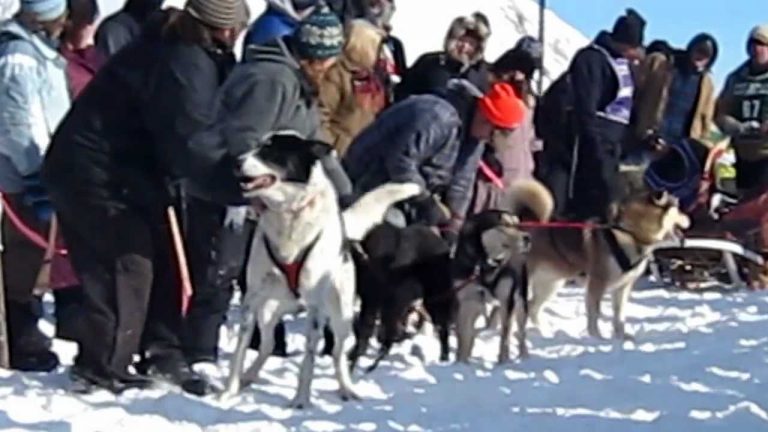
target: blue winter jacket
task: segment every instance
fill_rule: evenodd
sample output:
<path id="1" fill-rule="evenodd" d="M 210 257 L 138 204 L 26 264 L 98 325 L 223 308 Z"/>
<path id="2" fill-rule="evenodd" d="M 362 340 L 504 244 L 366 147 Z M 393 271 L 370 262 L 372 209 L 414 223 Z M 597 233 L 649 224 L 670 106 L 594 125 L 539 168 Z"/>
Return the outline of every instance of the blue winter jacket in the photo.
<path id="1" fill-rule="evenodd" d="M 457 161 L 462 153 L 472 153 L 462 151 L 462 120 L 458 111 L 450 102 L 436 95 L 419 95 L 408 98 L 384 111 L 375 122 L 363 131 L 352 143 L 344 157 L 343 164 L 354 185 L 356 194 L 363 194 L 387 182 L 415 182 L 431 193 L 444 193 L 453 188 L 455 174 L 460 170 Z M 462 215 L 466 208 L 466 204 L 455 200 L 454 206 L 446 202 L 454 213 Z M 453 195 L 467 195 L 467 203 L 470 190 Z"/>
<path id="2" fill-rule="evenodd" d="M 243 45 L 243 54 L 242 58 L 245 58 L 245 53 L 249 45 L 263 45 L 273 40 L 284 36 L 293 34 L 299 24 L 299 20 L 294 16 L 290 10 L 286 10 L 275 4 L 281 2 L 270 2 L 267 8 L 263 14 L 252 23 L 245 37 Z"/>
<path id="3" fill-rule="evenodd" d="M 40 169 L 43 157 L 51 137 L 70 106 L 70 98 L 65 69 L 66 62 L 55 49 L 40 37 L 31 33 L 13 19 L 0 24 L 0 108 L 0 193 L 19 193 L 27 189 L 30 178 L 35 178 Z"/>

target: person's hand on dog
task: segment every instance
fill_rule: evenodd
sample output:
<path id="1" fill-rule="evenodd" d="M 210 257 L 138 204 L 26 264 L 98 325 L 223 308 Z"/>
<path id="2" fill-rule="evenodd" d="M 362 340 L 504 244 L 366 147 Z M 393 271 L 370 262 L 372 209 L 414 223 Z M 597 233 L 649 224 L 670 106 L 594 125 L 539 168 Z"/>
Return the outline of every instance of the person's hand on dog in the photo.
<path id="1" fill-rule="evenodd" d="M 440 234 L 443 239 L 452 251 L 457 244 L 459 239 L 459 235 L 461 224 L 458 220 L 453 219 L 446 225 L 442 226 L 440 230 Z"/>
<path id="2" fill-rule="evenodd" d="M 450 212 L 445 205 L 441 203 L 438 197 L 428 194 L 424 194 L 413 199 L 410 204 L 413 206 L 416 212 L 418 219 L 427 225 L 432 226 L 440 226 L 446 224 L 450 221 Z"/>
<path id="3" fill-rule="evenodd" d="M 643 140 L 648 149 L 653 153 L 657 153 L 660 154 L 665 152 L 668 147 L 667 143 L 659 132 L 652 129 L 649 129 L 645 134 L 645 136 Z"/>

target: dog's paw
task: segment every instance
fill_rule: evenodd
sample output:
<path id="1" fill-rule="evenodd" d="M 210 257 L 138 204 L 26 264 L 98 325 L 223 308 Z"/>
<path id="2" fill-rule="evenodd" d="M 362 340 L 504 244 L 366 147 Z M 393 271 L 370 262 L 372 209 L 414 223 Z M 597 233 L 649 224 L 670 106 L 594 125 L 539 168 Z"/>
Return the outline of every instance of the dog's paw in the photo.
<path id="1" fill-rule="evenodd" d="M 588 330 L 588 334 L 590 337 L 601 341 L 606 339 L 602 334 L 599 329 L 595 328 L 589 328 Z"/>
<path id="2" fill-rule="evenodd" d="M 228 389 L 219 394 L 218 398 L 219 402 L 226 402 L 234 398 L 238 395 L 238 391 Z"/>
<path id="3" fill-rule="evenodd" d="M 526 360 L 530 358 L 530 354 L 527 348 L 528 347 L 523 347 L 519 349 L 518 358 L 520 360 Z"/>
<path id="4" fill-rule="evenodd" d="M 309 396 L 298 395 L 288 404 L 288 408 L 296 409 L 299 410 L 308 409 L 312 407 L 311 401 Z"/>
<path id="5" fill-rule="evenodd" d="M 339 396 L 342 401 L 346 402 L 354 400 L 362 400 L 361 396 L 358 393 L 351 389 L 340 389 L 339 392 Z"/>
<path id="6" fill-rule="evenodd" d="M 620 333 L 616 333 L 614 337 L 615 340 L 622 342 L 636 342 L 636 337 L 632 334 L 628 332 L 622 332 Z"/>
<path id="7" fill-rule="evenodd" d="M 240 387 L 243 388 L 248 387 L 257 383 L 259 379 L 259 377 L 258 376 L 247 372 L 242 375 Z"/>
<path id="8" fill-rule="evenodd" d="M 460 364 L 464 364 L 468 365 L 470 362 L 469 356 L 461 355 L 457 355 L 456 360 L 456 362 Z"/>

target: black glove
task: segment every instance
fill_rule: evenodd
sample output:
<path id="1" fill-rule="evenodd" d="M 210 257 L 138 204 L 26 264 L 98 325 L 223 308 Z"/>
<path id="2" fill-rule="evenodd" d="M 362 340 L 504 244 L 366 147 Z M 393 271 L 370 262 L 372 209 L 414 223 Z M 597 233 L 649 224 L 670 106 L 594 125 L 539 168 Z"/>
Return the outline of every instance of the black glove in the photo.
<path id="1" fill-rule="evenodd" d="M 409 203 L 415 211 L 417 220 L 429 226 L 437 226 L 446 224 L 450 219 L 450 213 L 444 205 L 442 205 L 436 197 L 424 194 L 411 200 Z"/>
<path id="2" fill-rule="evenodd" d="M 458 242 L 459 236 L 459 232 L 451 229 L 441 230 L 441 235 L 443 239 L 452 250 Z"/>

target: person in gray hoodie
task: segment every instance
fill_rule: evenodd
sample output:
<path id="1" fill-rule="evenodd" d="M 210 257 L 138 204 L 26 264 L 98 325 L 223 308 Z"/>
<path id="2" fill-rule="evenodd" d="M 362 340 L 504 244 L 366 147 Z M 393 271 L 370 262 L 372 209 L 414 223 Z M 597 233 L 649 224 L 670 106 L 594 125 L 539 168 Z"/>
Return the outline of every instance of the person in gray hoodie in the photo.
<path id="1" fill-rule="evenodd" d="M 306 139 L 328 141 L 321 131 L 318 104 L 318 88 L 324 76 L 340 55 L 344 44 L 343 27 L 337 16 L 325 6 L 320 6 L 304 19 L 294 33 L 270 41 L 264 44 L 248 46 L 242 63 L 237 65 L 220 90 L 217 120 L 212 127 L 192 139 L 191 146 L 196 155 L 192 163 L 197 166 L 195 178 L 189 180 L 193 193 L 202 192 L 212 199 L 230 206 L 228 215 L 239 215 L 236 220 L 230 217 L 218 236 L 216 260 L 208 274 L 217 275 L 210 282 L 225 291 L 242 271 L 247 258 L 247 251 L 254 225 L 245 222 L 245 212 L 237 211 L 235 199 L 243 192 L 231 180 L 234 165 L 239 158 L 263 142 L 263 138 L 277 131 L 292 130 Z M 320 160 L 336 188 L 343 206 L 352 198 L 352 186 L 329 144 L 327 155 Z M 198 344 L 197 351 L 208 353 L 206 361 L 215 360 L 218 333 L 212 333 L 210 337 Z M 218 310 L 209 310 L 217 317 L 210 317 L 223 323 L 229 302 L 218 302 Z M 279 344 L 276 348 L 278 354 L 286 354 Z"/>

